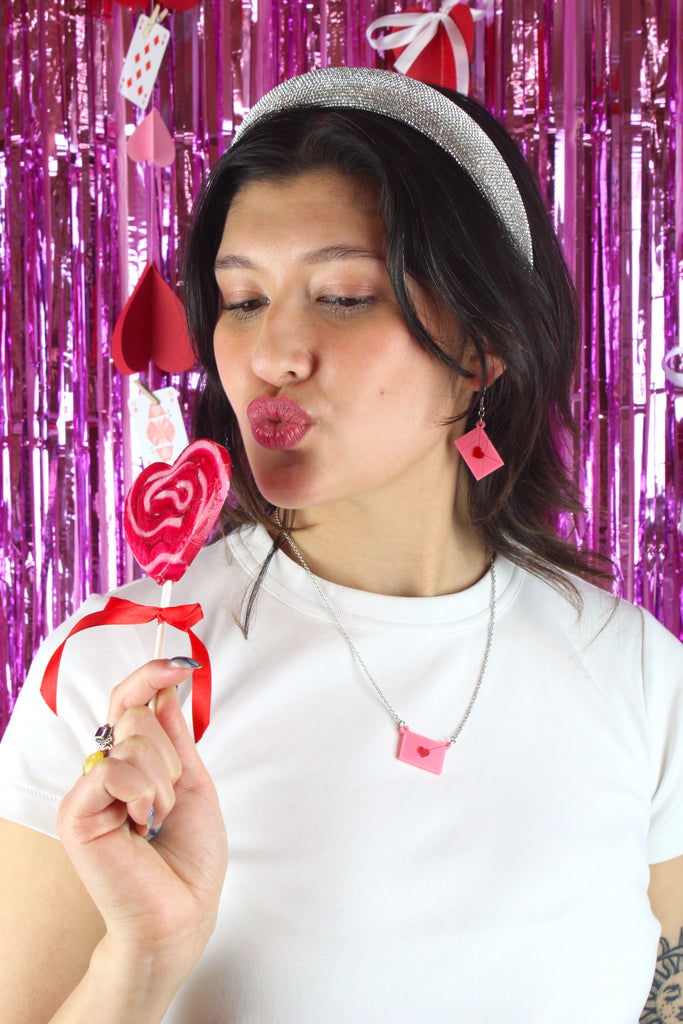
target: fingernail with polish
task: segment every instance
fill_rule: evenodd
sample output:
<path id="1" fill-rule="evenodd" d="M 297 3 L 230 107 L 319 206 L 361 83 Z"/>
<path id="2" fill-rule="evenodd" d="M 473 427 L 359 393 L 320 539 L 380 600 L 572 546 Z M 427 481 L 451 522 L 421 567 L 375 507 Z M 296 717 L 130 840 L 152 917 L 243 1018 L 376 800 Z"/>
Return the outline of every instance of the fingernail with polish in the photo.
<path id="1" fill-rule="evenodd" d="M 153 840 L 160 832 L 162 828 L 162 823 L 160 823 L 154 828 L 154 809 L 152 806 L 147 819 L 147 832 L 144 838 L 148 841 Z"/>
<path id="2" fill-rule="evenodd" d="M 202 667 L 202 664 L 197 660 L 190 657 L 181 657 L 183 656 L 170 659 L 170 665 L 175 668 L 197 669 Z"/>

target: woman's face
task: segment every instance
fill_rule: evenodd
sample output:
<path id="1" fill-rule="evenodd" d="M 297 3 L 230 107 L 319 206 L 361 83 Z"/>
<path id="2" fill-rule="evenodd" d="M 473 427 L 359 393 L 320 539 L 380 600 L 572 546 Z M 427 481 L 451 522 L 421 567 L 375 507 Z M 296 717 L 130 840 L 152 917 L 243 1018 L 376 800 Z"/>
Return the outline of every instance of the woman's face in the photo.
<path id="1" fill-rule="evenodd" d="M 254 478 L 262 495 L 276 506 L 303 509 L 338 501 L 391 503 L 408 499 L 416 488 L 448 486 L 453 491 L 457 461 L 452 441 L 460 430 L 444 426 L 444 420 L 471 403 L 472 393 L 462 392 L 449 371 L 421 350 L 408 330 L 394 294 L 383 259 L 384 231 L 372 192 L 334 171 L 315 171 L 278 182 L 258 181 L 242 187 L 230 206 L 215 266 L 221 304 L 214 336 L 215 357 L 223 386 L 237 418 Z M 414 301 L 432 328 L 424 296 L 415 288 Z M 451 340 L 457 344 L 457 331 L 451 326 Z"/>

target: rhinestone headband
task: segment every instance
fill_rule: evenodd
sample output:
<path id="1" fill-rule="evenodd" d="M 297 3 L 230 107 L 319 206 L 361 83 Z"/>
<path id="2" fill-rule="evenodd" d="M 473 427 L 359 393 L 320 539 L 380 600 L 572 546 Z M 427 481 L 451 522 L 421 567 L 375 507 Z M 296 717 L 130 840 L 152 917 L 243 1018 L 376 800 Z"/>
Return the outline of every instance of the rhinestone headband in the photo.
<path id="1" fill-rule="evenodd" d="M 508 166 L 492 141 L 467 113 L 436 90 L 417 80 L 394 72 L 375 69 L 334 67 L 312 71 L 284 82 L 270 91 L 252 107 L 237 130 L 235 140 L 260 120 L 279 111 L 302 106 L 351 108 L 381 114 L 408 125 L 429 138 L 449 154 L 467 173 L 506 227 L 529 264 L 533 266 L 532 241 L 524 204 Z"/>

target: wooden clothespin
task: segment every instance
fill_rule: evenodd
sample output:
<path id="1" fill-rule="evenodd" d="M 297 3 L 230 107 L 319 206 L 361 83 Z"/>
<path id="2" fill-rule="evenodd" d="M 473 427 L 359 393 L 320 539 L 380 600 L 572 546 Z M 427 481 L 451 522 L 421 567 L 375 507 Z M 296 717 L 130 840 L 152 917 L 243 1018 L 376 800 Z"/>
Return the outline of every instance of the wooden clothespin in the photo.
<path id="1" fill-rule="evenodd" d="M 161 404 L 159 399 L 146 385 L 139 377 L 137 377 L 132 379 L 138 387 L 153 404 Z"/>
<path id="2" fill-rule="evenodd" d="M 159 3 L 155 3 L 152 14 L 148 22 L 143 31 L 143 36 L 146 37 L 150 34 L 155 24 L 161 24 L 168 14 L 168 9 L 162 8 Z"/>

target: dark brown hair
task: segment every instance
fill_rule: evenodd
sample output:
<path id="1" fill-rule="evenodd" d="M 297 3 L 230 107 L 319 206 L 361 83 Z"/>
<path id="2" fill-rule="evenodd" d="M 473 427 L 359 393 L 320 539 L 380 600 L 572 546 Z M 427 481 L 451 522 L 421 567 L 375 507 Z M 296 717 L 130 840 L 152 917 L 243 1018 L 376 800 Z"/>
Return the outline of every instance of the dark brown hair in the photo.
<path id="1" fill-rule="evenodd" d="M 584 511 L 566 461 L 575 437 L 570 398 L 579 346 L 576 296 L 549 217 L 531 173 L 514 140 L 486 110 L 473 101 L 449 92 L 449 98 L 469 112 L 496 145 L 513 175 L 525 205 L 533 243 L 534 265 L 531 269 L 508 232 L 467 174 L 431 140 L 400 122 L 365 111 L 304 108 L 277 113 L 250 127 L 216 165 L 198 197 L 186 250 L 184 288 L 189 327 L 204 374 L 196 405 L 195 433 L 228 445 L 234 466 L 230 500 L 223 518 L 228 531 L 250 521 L 272 526 L 268 505 L 255 487 L 235 416 L 221 387 L 213 352 L 213 335 L 218 312 L 218 292 L 213 269 L 228 209 L 236 191 L 252 180 L 278 180 L 321 168 L 335 169 L 373 188 L 386 231 L 386 264 L 398 302 L 418 345 L 457 374 L 468 374 L 451 351 L 429 334 L 411 302 L 407 280 L 414 278 L 440 296 L 476 349 L 483 371 L 486 352 L 499 356 L 507 369 L 486 392 L 486 430 L 505 463 L 502 469 L 470 485 L 470 514 L 491 549 L 560 587 L 577 604 L 579 595 L 564 573 L 568 571 L 592 579 L 610 580 L 609 564 L 562 537 L 558 529 L 566 517 Z M 467 421 L 467 430 L 476 422 L 478 397 Z"/>

